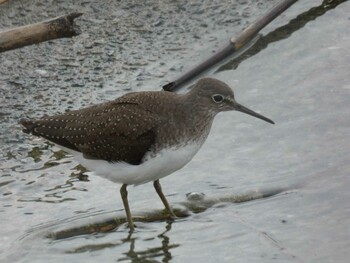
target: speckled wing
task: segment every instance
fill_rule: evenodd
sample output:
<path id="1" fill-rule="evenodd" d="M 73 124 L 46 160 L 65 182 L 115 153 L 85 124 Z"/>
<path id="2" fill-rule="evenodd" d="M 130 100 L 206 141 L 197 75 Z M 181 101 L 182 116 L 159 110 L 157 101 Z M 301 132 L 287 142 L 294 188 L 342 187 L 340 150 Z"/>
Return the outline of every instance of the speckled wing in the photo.
<path id="1" fill-rule="evenodd" d="M 43 137 L 61 146 L 77 151 L 82 152 L 85 158 L 102 159 L 112 162 L 118 162 L 122 161 L 137 165 L 141 163 L 142 159 L 146 152 L 150 150 L 155 141 L 155 127 L 160 120 L 155 114 L 146 110 L 134 100 L 128 101 L 125 96 L 114 101 L 59 115 L 45 118 L 35 121 L 22 120 L 21 124 L 25 127 L 24 132 Z"/>

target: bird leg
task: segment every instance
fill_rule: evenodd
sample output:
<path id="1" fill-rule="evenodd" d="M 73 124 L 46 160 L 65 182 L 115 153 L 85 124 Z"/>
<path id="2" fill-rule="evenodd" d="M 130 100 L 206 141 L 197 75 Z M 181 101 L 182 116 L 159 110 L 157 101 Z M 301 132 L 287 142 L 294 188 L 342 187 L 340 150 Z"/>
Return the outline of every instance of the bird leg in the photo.
<path id="1" fill-rule="evenodd" d="M 169 204 L 167 200 L 162 191 L 162 189 L 159 180 L 155 180 L 153 184 L 156 191 L 163 203 L 166 209 L 172 218 L 176 218 L 176 216 Z"/>
<path id="2" fill-rule="evenodd" d="M 121 188 L 120 187 L 120 191 L 124 207 L 126 214 L 126 215 L 130 230 L 130 232 L 133 232 L 134 230 L 134 226 L 132 218 L 128 201 L 127 196 L 128 195 L 127 188 L 127 184 L 123 184 Z"/>

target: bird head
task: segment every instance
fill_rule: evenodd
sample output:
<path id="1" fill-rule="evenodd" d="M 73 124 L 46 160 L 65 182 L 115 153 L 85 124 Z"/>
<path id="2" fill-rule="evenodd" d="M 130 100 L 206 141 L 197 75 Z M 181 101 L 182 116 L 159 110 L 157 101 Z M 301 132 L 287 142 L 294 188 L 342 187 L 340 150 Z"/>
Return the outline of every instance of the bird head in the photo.
<path id="1" fill-rule="evenodd" d="M 274 124 L 274 122 L 270 119 L 236 102 L 233 91 L 227 84 L 219 80 L 211 78 L 203 78 L 195 84 L 190 92 L 195 95 L 202 105 L 209 105 L 209 109 L 212 113 L 216 114 L 223 111 L 229 111 L 233 110 L 242 112 L 270 123 Z"/>

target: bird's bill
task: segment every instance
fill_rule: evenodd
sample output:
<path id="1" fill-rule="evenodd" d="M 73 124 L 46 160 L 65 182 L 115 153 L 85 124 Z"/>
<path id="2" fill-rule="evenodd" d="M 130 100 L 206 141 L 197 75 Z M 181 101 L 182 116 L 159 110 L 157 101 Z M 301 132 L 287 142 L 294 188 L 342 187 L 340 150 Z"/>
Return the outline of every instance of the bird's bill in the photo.
<path id="1" fill-rule="evenodd" d="M 275 124 L 272 120 L 262 115 L 257 113 L 242 105 L 238 103 L 235 103 L 234 108 L 237 111 L 239 111 L 247 114 L 252 116 L 263 120 L 272 124 Z"/>

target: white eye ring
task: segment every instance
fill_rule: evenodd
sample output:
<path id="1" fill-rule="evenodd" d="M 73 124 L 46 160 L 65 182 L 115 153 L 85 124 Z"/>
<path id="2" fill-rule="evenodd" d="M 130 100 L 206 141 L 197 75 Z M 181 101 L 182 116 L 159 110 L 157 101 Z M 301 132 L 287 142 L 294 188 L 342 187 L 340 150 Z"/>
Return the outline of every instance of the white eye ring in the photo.
<path id="1" fill-rule="evenodd" d="M 213 101 L 216 103 L 220 103 L 224 101 L 224 96 L 223 96 L 220 94 L 214 94 L 212 97 Z"/>

